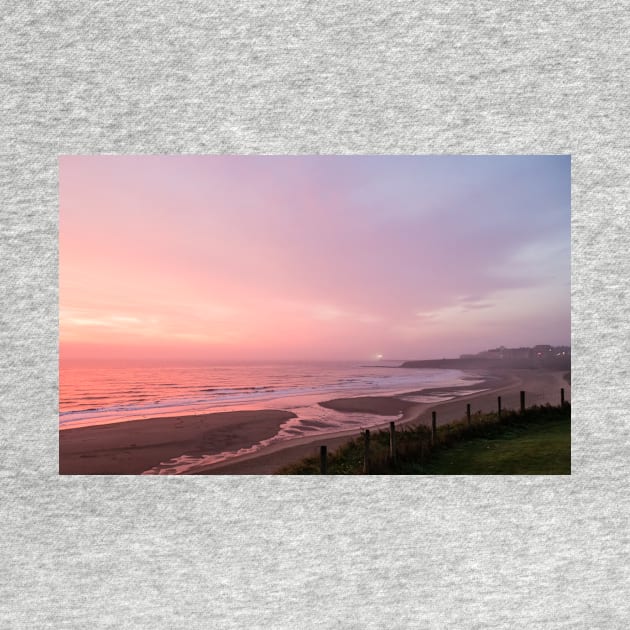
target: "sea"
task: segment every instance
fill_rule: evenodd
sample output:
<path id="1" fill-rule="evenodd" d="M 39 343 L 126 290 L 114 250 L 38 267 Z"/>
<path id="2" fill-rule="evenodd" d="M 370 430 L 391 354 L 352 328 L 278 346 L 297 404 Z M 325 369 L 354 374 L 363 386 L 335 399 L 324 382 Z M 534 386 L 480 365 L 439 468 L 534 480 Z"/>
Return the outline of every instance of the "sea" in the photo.
<path id="1" fill-rule="evenodd" d="M 240 450 L 198 457 L 183 456 L 145 472 L 149 474 L 177 474 L 189 472 L 292 439 L 331 433 L 340 434 L 383 425 L 399 417 L 360 413 L 340 412 L 320 406 L 320 401 L 357 396 L 401 395 L 404 399 L 420 402 L 434 403 L 483 390 L 484 379 L 478 374 L 450 369 L 402 368 L 399 362 L 382 361 L 375 363 L 349 362 L 311 362 L 227 364 L 169 367 L 137 367 L 85 366 L 61 367 L 59 371 L 59 429 L 63 430 L 82 426 L 225 411 L 261 409 L 280 409 L 293 412 L 296 416 L 283 423 L 276 436 Z M 443 387 L 438 393 L 430 390 Z"/>
<path id="2" fill-rule="evenodd" d="M 320 402 L 341 397 L 395 395 L 417 402 L 435 403 L 483 390 L 484 379 L 479 374 L 453 369 L 402 368 L 399 362 L 382 361 L 375 363 L 351 362 L 311 362 L 224 364 L 191 366 L 113 367 L 78 366 L 60 368 L 59 430 L 76 427 L 161 417 L 168 417 L 237 410 L 276 409 L 293 412 L 296 417 L 286 421 L 273 438 L 239 451 L 216 454 L 199 459 L 183 456 L 173 461 L 164 463 L 148 473 L 166 474 L 190 472 L 206 465 L 216 463 L 291 439 L 357 430 L 383 424 L 399 416 L 378 416 L 373 414 L 340 412 L 320 406 Z M 436 388 L 446 388 L 438 392 L 430 391 Z"/>
<path id="3" fill-rule="evenodd" d="M 65 367 L 60 369 L 59 425 L 61 429 L 75 427 L 157 417 L 188 415 L 212 412 L 254 409 L 281 409 L 291 411 L 300 418 L 322 420 L 330 410 L 320 407 L 318 403 L 332 398 L 368 395 L 388 395 L 415 392 L 425 389 L 471 386 L 470 393 L 477 391 L 474 386 L 482 381 L 480 376 L 453 369 L 424 369 L 399 367 L 401 362 L 382 362 L 374 364 L 355 362 L 315 362 L 227 364 L 173 367 Z M 419 402 L 439 402 L 457 395 L 446 392 L 437 395 L 417 394 L 410 398 Z M 338 419 L 331 419 L 336 426 Z"/>

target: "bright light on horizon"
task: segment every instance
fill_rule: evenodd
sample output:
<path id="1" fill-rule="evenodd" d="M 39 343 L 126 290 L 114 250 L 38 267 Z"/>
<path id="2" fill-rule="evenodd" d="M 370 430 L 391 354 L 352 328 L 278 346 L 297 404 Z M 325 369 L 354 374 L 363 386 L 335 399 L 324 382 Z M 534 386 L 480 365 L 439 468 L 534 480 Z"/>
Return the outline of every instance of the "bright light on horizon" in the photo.
<path id="1" fill-rule="evenodd" d="M 333 360 L 440 358 L 499 346 L 570 345 L 570 157 L 566 156 L 67 156 L 60 159 L 60 360 L 152 361 Z"/>

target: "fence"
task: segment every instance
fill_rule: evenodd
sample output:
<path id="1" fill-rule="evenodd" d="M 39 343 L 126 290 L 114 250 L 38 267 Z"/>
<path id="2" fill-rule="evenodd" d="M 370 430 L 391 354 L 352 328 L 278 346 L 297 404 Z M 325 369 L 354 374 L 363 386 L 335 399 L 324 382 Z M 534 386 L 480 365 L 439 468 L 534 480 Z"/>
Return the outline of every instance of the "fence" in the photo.
<path id="1" fill-rule="evenodd" d="M 364 446 L 363 463 L 363 474 L 370 474 L 372 466 L 370 445 L 371 441 L 370 429 L 365 429 L 362 433 Z M 397 450 L 397 443 L 395 422 L 389 422 L 389 463 L 396 464 L 398 455 Z M 437 411 L 432 411 L 431 416 L 430 439 L 430 446 L 433 447 L 437 444 L 438 436 L 437 415 Z M 320 474 L 327 475 L 328 467 L 328 449 L 325 444 L 320 447 Z M 502 413 L 507 410 L 503 405 L 502 397 L 498 395 L 496 411 L 499 422 L 502 417 Z M 520 413 L 526 412 L 526 391 L 520 391 L 519 402 L 519 409 Z M 466 404 L 466 426 L 470 427 L 472 425 L 473 417 L 471 410 L 471 403 Z M 566 404 L 565 395 L 565 388 L 560 388 L 560 403 L 562 407 Z M 420 445 L 420 459 L 423 460 L 425 456 L 425 445 L 423 441 Z M 449 424 L 443 424 L 447 431 L 451 428 Z M 542 394 L 534 395 L 534 399 L 540 398 Z"/>

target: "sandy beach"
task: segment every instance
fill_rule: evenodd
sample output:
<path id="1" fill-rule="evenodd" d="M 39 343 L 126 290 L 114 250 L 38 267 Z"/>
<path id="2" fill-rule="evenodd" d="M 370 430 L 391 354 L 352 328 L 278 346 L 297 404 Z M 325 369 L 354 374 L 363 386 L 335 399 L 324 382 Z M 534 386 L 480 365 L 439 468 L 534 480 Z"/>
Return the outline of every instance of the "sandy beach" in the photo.
<path id="1" fill-rule="evenodd" d="M 282 423 L 296 415 L 290 412 L 276 410 L 240 411 L 140 420 L 67 429 L 59 431 L 59 474 L 139 474 L 161 463 L 184 454 L 193 455 L 211 454 L 237 450 L 276 435 Z"/>
<path id="2" fill-rule="evenodd" d="M 404 405 L 405 401 L 392 397 L 367 397 L 329 400 L 324 405 L 340 410 L 369 411 L 384 415 L 389 414 L 396 408 L 404 409 L 403 415 L 397 426 L 430 424 L 432 411 L 436 411 L 438 424 L 445 424 L 465 417 L 467 403 L 471 403 L 471 412 L 489 412 L 497 409 L 497 397 L 501 396 L 503 409 L 518 408 L 520 401 L 520 391 L 526 391 L 526 405 L 560 404 L 560 389 L 564 388 L 566 401 L 571 400 L 571 386 L 564 378 L 566 371 L 551 371 L 534 369 L 494 371 L 488 374 L 487 391 L 439 403 L 420 403 Z M 295 440 L 283 447 L 274 446 L 251 455 L 216 464 L 197 472 L 197 474 L 273 474 L 281 467 L 306 457 L 318 455 L 320 445 L 326 444 L 330 453 L 343 444 L 351 437 L 358 436 L 355 431 Z M 440 389 L 431 389 L 431 393 L 439 393 Z M 386 428 L 386 422 L 381 427 Z"/>
<path id="3" fill-rule="evenodd" d="M 139 474 L 174 458 L 184 455 L 193 457 L 240 451 L 276 435 L 282 423 L 296 415 L 290 412 L 278 410 L 238 411 L 141 420 L 60 430 L 59 438 L 59 474 Z M 474 387 L 485 391 L 470 395 L 456 388 L 424 390 L 420 392 L 407 392 L 403 396 L 436 395 L 447 392 L 460 394 L 453 400 L 430 403 L 421 403 L 392 396 L 372 396 L 333 399 L 320 404 L 331 409 L 400 417 L 397 425 L 429 423 L 432 411 L 436 410 L 438 423 L 443 424 L 464 417 L 467 403 L 471 404 L 472 412 L 495 410 L 497 405 L 497 396 L 501 395 L 503 408 L 517 408 L 519 404 L 519 391 L 526 390 L 526 405 L 560 402 L 560 387 L 565 388 L 566 398 L 570 401 L 570 386 L 563 378 L 563 372 L 530 369 L 487 372 L 483 383 Z M 333 450 L 358 433 L 355 429 L 299 438 L 262 447 L 255 452 L 235 457 L 223 462 L 193 469 L 195 474 L 271 474 L 286 464 L 317 453 L 322 443 Z"/>

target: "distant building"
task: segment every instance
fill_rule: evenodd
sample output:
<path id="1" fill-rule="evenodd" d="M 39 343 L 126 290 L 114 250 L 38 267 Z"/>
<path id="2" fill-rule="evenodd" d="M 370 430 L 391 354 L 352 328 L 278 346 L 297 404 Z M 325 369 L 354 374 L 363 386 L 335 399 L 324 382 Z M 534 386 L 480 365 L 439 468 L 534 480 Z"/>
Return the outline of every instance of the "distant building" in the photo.
<path id="1" fill-rule="evenodd" d="M 493 359 L 503 359 L 504 357 L 504 352 L 503 348 L 495 348 L 497 349 L 492 349 L 488 350 L 484 353 L 483 353 L 486 358 Z"/>
<path id="2" fill-rule="evenodd" d="M 475 354 L 464 354 L 460 355 L 460 359 L 486 359 L 501 360 L 508 359 L 512 360 L 517 359 L 528 359 L 541 360 L 553 358 L 571 357 L 571 348 L 568 346 L 560 346 L 556 347 L 546 344 L 540 344 L 533 347 L 506 348 L 505 346 L 486 350 Z"/>
<path id="3" fill-rule="evenodd" d="M 516 348 L 506 349 L 505 356 L 507 358 L 518 359 L 525 358 L 529 358 L 530 354 L 530 347 L 520 347 Z"/>
<path id="4" fill-rule="evenodd" d="M 553 356 L 553 350 L 552 346 L 548 345 L 537 345 L 532 348 L 531 353 L 531 358 L 538 359 L 542 359 L 547 358 Z"/>

